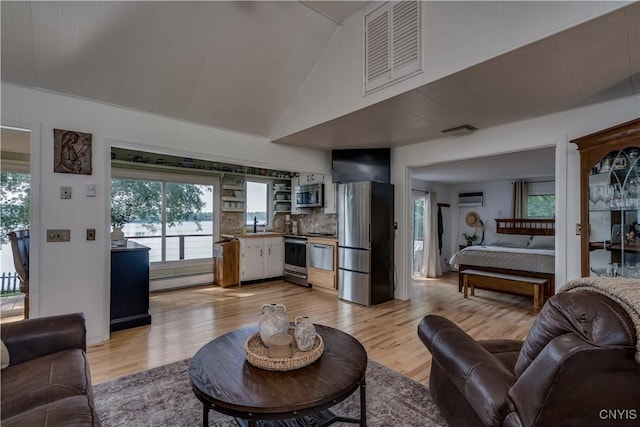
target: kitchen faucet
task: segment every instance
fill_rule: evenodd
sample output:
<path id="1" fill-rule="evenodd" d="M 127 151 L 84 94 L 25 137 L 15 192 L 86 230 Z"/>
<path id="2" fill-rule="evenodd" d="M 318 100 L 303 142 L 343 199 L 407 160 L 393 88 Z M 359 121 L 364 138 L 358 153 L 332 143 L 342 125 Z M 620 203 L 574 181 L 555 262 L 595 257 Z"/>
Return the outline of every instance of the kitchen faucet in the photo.
<path id="1" fill-rule="evenodd" d="M 254 234 L 257 233 L 257 225 L 258 221 L 257 220 L 257 216 L 254 216 L 254 220 L 253 231 Z"/>

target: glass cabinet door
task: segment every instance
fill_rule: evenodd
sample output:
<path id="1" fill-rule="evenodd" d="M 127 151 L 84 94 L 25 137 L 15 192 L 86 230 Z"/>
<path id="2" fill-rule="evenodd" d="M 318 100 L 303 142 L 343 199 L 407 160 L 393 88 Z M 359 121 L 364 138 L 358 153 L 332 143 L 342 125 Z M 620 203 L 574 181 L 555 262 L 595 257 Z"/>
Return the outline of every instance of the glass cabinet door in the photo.
<path id="1" fill-rule="evenodd" d="M 640 218 L 639 214 L 640 186 L 640 147 L 628 147 L 623 149 L 609 152 L 597 163 L 592 168 L 588 176 L 589 248 L 589 268 L 591 276 L 613 276 L 640 278 Z"/>

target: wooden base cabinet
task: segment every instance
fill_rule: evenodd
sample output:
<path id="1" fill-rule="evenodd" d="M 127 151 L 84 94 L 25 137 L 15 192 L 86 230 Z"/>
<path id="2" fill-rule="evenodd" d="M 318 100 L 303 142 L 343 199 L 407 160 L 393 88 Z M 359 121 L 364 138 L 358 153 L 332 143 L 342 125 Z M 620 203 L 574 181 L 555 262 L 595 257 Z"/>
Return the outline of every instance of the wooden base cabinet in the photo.
<path id="1" fill-rule="evenodd" d="M 214 283 L 222 288 L 239 285 L 239 244 L 238 240 L 231 240 L 229 241 L 219 242 L 214 245 Z"/>
<path id="2" fill-rule="evenodd" d="M 150 248 L 133 242 L 128 242 L 126 247 L 111 249 L 111 291 L 110 314 L 110 332 L 151 324 L 151 316 L 149 312 L 149 252 Z"/>

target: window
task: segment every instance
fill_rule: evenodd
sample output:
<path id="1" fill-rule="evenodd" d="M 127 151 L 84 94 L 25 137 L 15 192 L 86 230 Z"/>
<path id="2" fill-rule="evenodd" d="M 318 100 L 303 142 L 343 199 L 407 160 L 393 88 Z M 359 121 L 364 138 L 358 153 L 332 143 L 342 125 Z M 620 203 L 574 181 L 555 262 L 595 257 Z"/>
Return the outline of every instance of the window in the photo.
<path id="1" fill-rule="evenodd" d="M 270 224 L 269 217 L 269 186 L 267 182 L 247 181 L 246 185 L 247 190 L 246 197 L 246 220 L 245 224 L 248 226 L 254 226 L 254 218 L 257 219 L 257 224 L 265 227 Z"/>
<path id="2" fill-rule="evenodd" d="M 423 257 L 424 235 L 424 230 L 425 220 L 424 216 L 425 212 L 426 198 L 424 193 L 419 193 L 421 194 L 414 193 L 412 197 L 413 201 L 413 271 L 414 275 L 418 275 L 422 269 Z"/>
<path id="3" fill-rule="evenodd" d="M 150 254 L 150 262 L 176 261 L 211 258 L 213 254 L 214 224 L 214 210 L 213 206 L 214 186 L 210 184 L 201 184 L 149 179 L 127 179 L 113 178 L 112 183 L 112 225 L 120 218 L 126 238 L 151 248 Z"/>
<path id="4" fill-rule="evenodd" d="M 554 218 L 555 214 L 555 181 L 534 181 L 527 183 L 527 218 Z"/>
<path id="5" fill-rule="evenodd" d="M 555 194 L 549 194 L 547 195 L 529 195 L 527 198 L 527 218 L 553 218 L 555 214 Z"/>

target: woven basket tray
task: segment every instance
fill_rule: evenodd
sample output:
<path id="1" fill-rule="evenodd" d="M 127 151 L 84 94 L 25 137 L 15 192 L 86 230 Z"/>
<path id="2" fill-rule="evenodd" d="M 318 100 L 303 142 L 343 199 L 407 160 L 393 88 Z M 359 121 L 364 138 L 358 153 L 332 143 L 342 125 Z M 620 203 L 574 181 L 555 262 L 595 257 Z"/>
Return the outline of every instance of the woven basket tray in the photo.
<path id="1" fill-rule="evenodd" d="M 299 351 L 294 344 L 293 353 L 291 357 L 283 358 L 274 358 L 270 357 L 268 349 L 263 343 L 258 332 L 247 338 L 244 347 L 245 359 L 252 365 L 259 368 L 271 371 L 285 371 L 298 369 L 307 366 L 315 361 L 322 355 L 324 348 L 323 340 L 320 335 L 316 334 L 316 338 L 312 349 L 305 352 Z M 293 329 L 290 327 L 289 333 L 293 334 Z"/>

